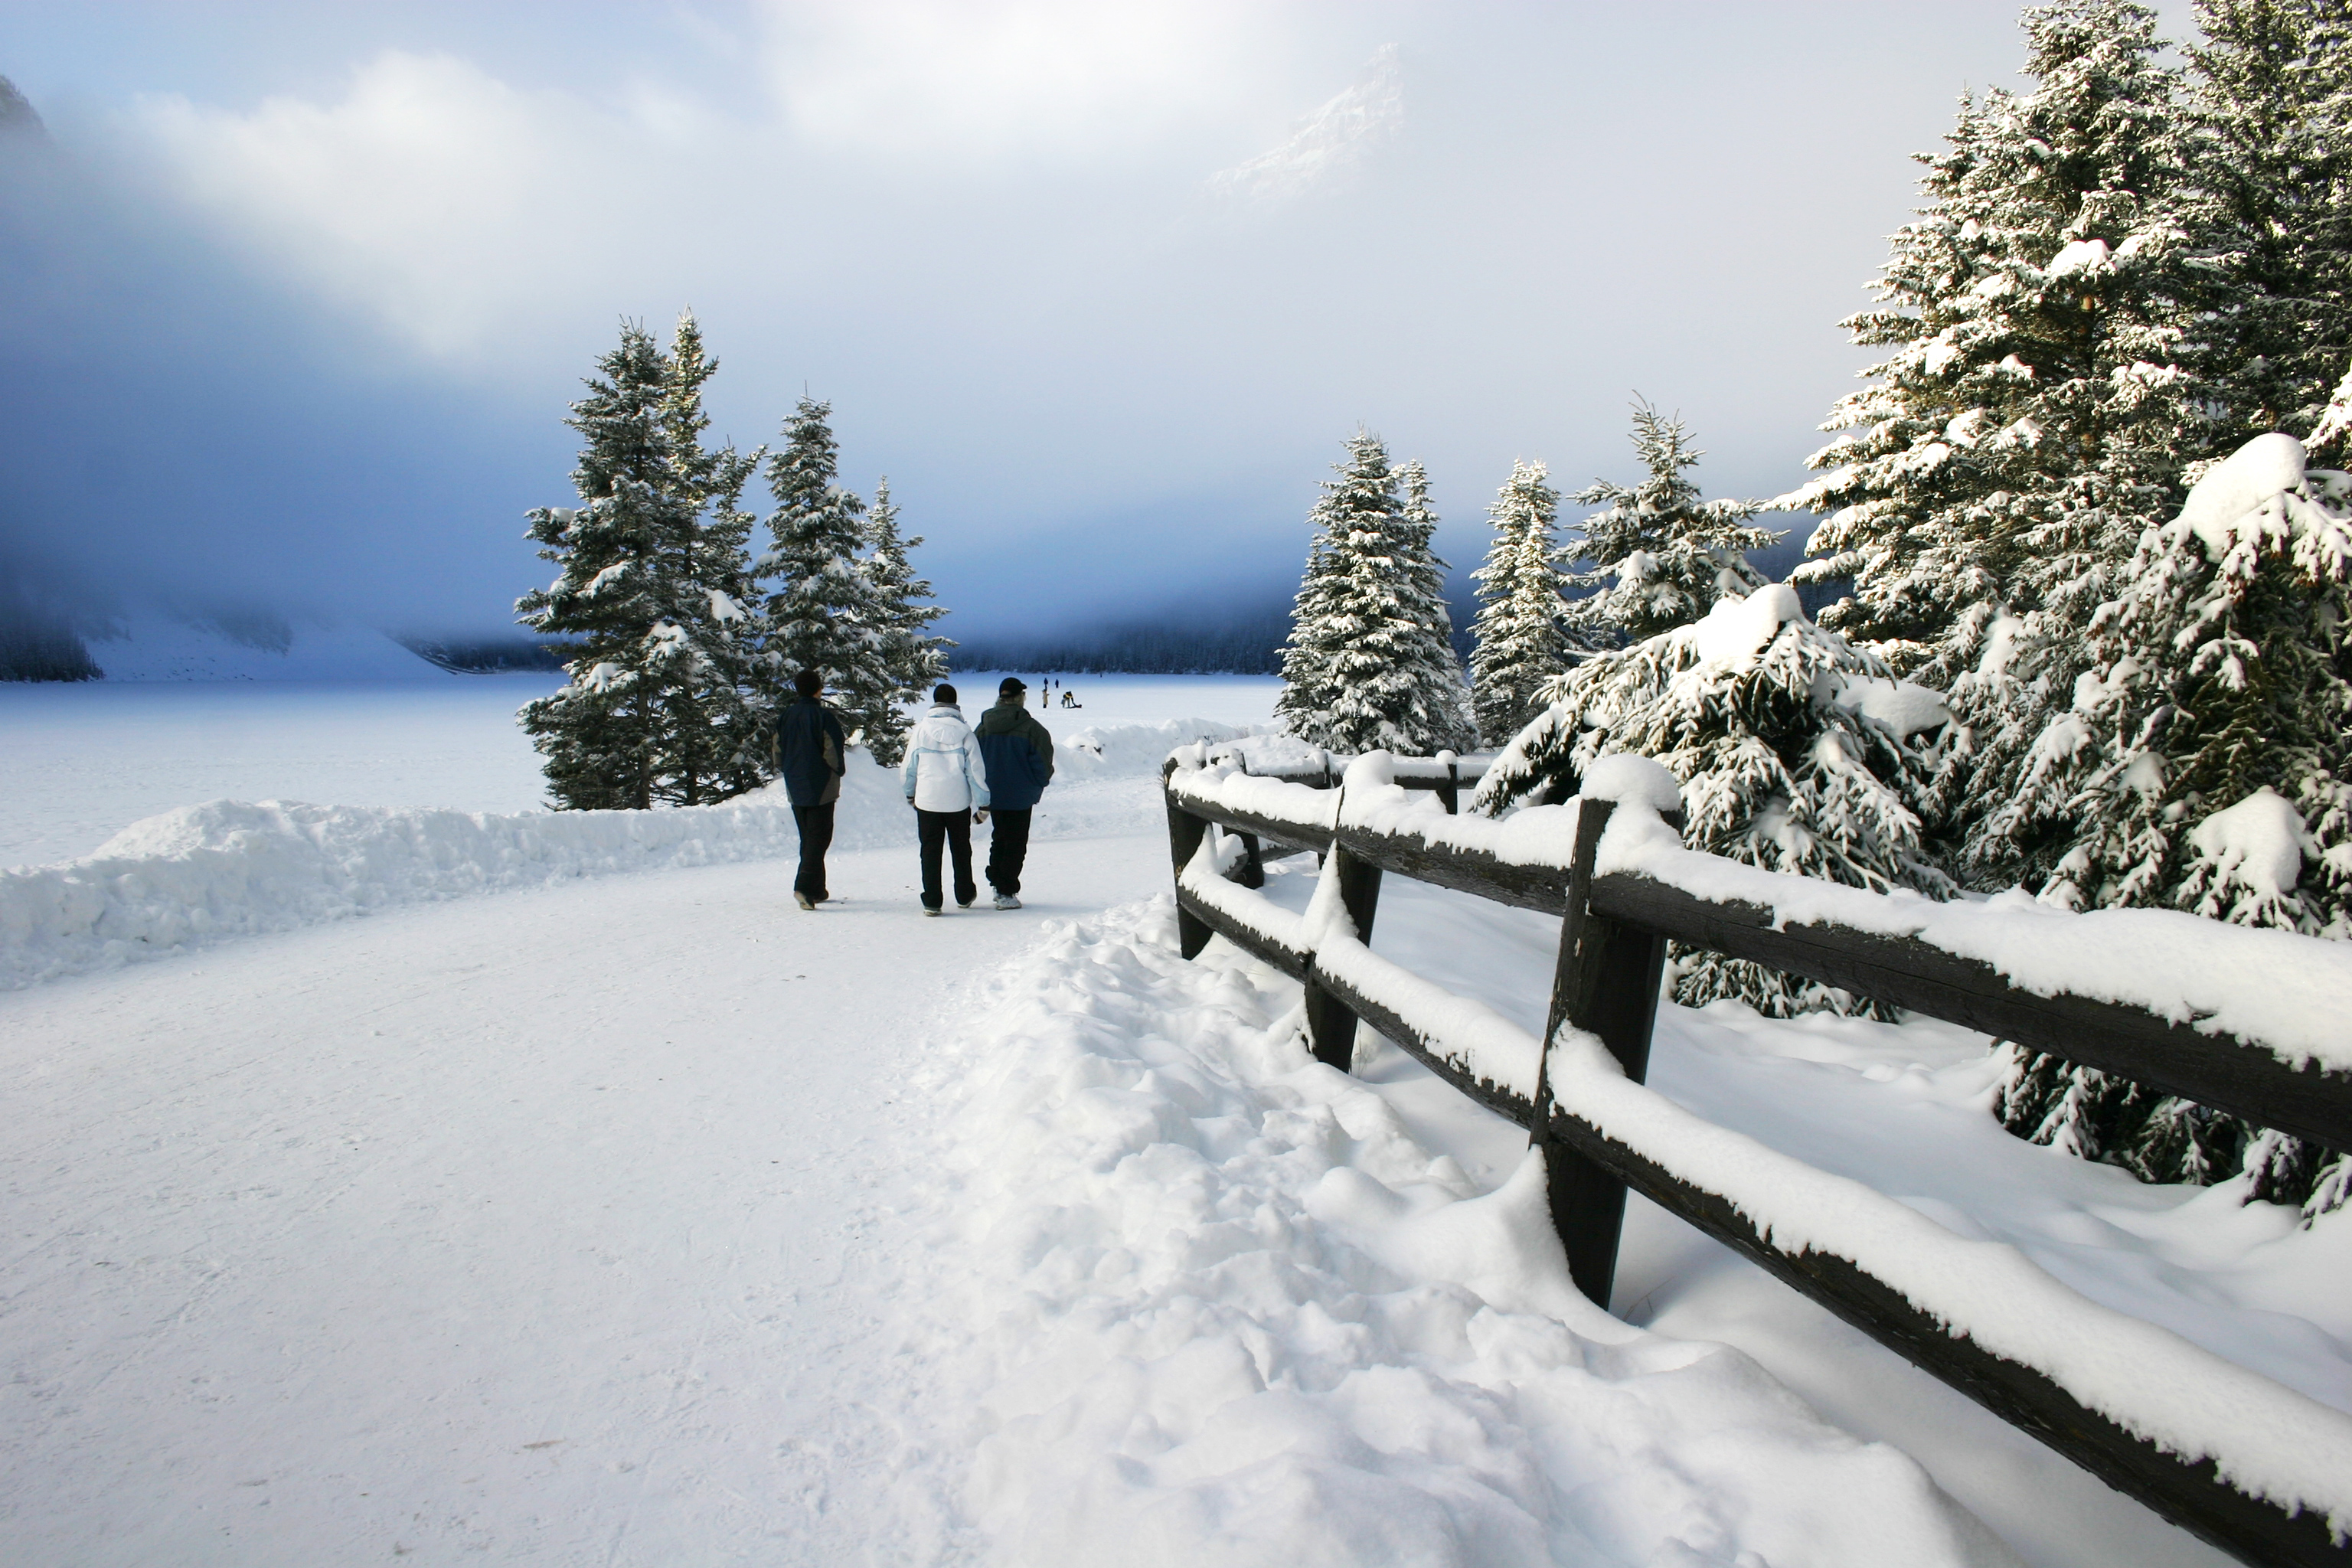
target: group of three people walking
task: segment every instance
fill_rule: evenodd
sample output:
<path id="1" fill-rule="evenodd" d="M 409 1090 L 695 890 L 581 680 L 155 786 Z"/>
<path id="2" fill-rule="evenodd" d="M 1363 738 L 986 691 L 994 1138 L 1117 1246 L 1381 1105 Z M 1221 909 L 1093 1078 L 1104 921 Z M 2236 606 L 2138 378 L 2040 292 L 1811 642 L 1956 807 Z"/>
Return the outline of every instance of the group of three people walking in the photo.
<path id="1" fill-rule="evenodd" d="M 1018 895 L 1034 806 L 1054 774 L 1054 744 L 1047 731 L 1025 708 L 1025 682 L 1009 676 L 1000 683 L 998 700 L 974 728 L 964 721 L 953 686 L 942 683 L 932 690 L 932 706 L 912 728 L 900 770 L 903 793 L 918 818 L 923 910 L 933 917 L 944 911 L 943 858 L 950 863 L 956 906 L 967 909 L 977 900 L 970 831 L 975 823 L 993 823 L 985 874 L 1000 910 L 1022 908 Z M 847 764 L 848 742 L 837 712 L 822 700 L 823 672 L 805 668 L 795 679 L 797 700 L 780 714 L 776 727 L 777 758 L 800 836 L 801 858 L 793 891 L 800 909 L 812 910 L 829 898 L 824 858 L 833 838 L 834 813 Z"/>

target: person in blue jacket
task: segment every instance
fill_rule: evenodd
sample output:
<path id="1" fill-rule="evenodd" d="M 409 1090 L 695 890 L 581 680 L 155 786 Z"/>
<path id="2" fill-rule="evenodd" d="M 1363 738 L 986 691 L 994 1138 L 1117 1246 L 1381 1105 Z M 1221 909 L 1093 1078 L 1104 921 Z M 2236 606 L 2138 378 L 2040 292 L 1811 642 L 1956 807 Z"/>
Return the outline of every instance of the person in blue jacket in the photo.
<path id="1" fill-rule="evenodd" d="M 1055 764 L 1054 741 L 1045 728 L 1025 708 L 1025 684 L 1014 676 L 1002 680 L 998 700 L 982 718 L 976 731 L 990 782 L 992 836 L 985 876 L 995 892 L 994 906 L 1002 910 L 1022 908 L 1018 895 L 1034 806 L 1052 777 Z"/>
<path id="2" fill-rule="evenodd" d="M 834 836 L 835 810 L 846 768 L 847 742 L 837 711 L 822 700 L 823 673 L 813 668 L 800 670 L 793 679 L 797 699 L 779 714 L 775 732 L 777 766 L 787 790 L 800 839 L 800 865 L 793 887 L 798 908 L 809 911 L 829 898 L 824 857 Z"/>

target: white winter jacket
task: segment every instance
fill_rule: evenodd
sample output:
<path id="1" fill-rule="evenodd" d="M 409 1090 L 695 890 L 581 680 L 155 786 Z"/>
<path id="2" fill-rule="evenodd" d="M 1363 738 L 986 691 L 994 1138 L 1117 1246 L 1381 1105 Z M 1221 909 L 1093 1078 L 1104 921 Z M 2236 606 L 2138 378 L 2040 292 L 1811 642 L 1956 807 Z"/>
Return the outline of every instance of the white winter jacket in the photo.
<path id="1" fill-rule="evenodd" d="M 983 757 L 977 739 L 954 703 L 935 704 L 910 731 L 901 771 L 905 795 L 920 810 L 951 812 L 987 807 L 990 800 Z"/>

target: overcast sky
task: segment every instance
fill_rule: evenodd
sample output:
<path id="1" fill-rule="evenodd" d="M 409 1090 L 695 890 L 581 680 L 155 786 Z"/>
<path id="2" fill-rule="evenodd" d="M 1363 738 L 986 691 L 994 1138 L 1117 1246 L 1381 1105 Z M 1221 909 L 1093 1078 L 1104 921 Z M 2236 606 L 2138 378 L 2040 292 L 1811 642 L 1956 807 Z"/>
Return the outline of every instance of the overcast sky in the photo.
<path id="1" fill-rule="evenodd" d="M 549 574 L 520 539 L 524 509 L 570 500 L 564 405 L 625 314 L 664 330 L 689 304 L 723 364 L 710 395 L 719 431 L 746 447 L 768 439 L 803 388 L 834 404 L 847 483 L 866 493 L 884 472 L 961 632 L 1058 627 L 1294 584 L 1317 483 L 1360 421 L 1428 466 L 1457 569 L 1484 553 L 1484 510 L 1517 458 L 1546 459 L 1564 489 L 1632 474 L 1625 409 L 1635 389 L 1692 422 L 1708 493 L 1774 494 L 1798 484 L 1820 419 L 1864 360 L 1839 331 L 1916 197 L 1914 153 L 1937 142 L 1962 90 L 2013 82 L 2021 47 L 2010 3 L 1204 4 L 0 4 L 0 66 L 45 117 L 50 145 L 11 154 L 0 214 L 0 337 L 14 413 L 0 434 L 0 538 L 22 571 L 199 601 L 337 611 L 419 629 L 497 630 L 514 595 Z"/>

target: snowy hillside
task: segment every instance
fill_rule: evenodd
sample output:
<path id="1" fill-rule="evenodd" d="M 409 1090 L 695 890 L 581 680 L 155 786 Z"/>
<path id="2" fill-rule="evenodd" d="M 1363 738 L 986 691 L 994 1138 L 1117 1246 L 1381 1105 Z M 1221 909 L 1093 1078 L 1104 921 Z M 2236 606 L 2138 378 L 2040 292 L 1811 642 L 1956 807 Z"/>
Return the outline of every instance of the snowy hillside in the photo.
<path id="1" fill-rule="evenodd" d="M 376 629 L 353 625 L 297 620 L 239 637 L 215 626 L 201 625 L 150 614 L 131 617 L 116 627 L 119 636 L 89 637 L 86 647 L 106 679 L 114 681 L 440 680 L 457 679 Z"/>

